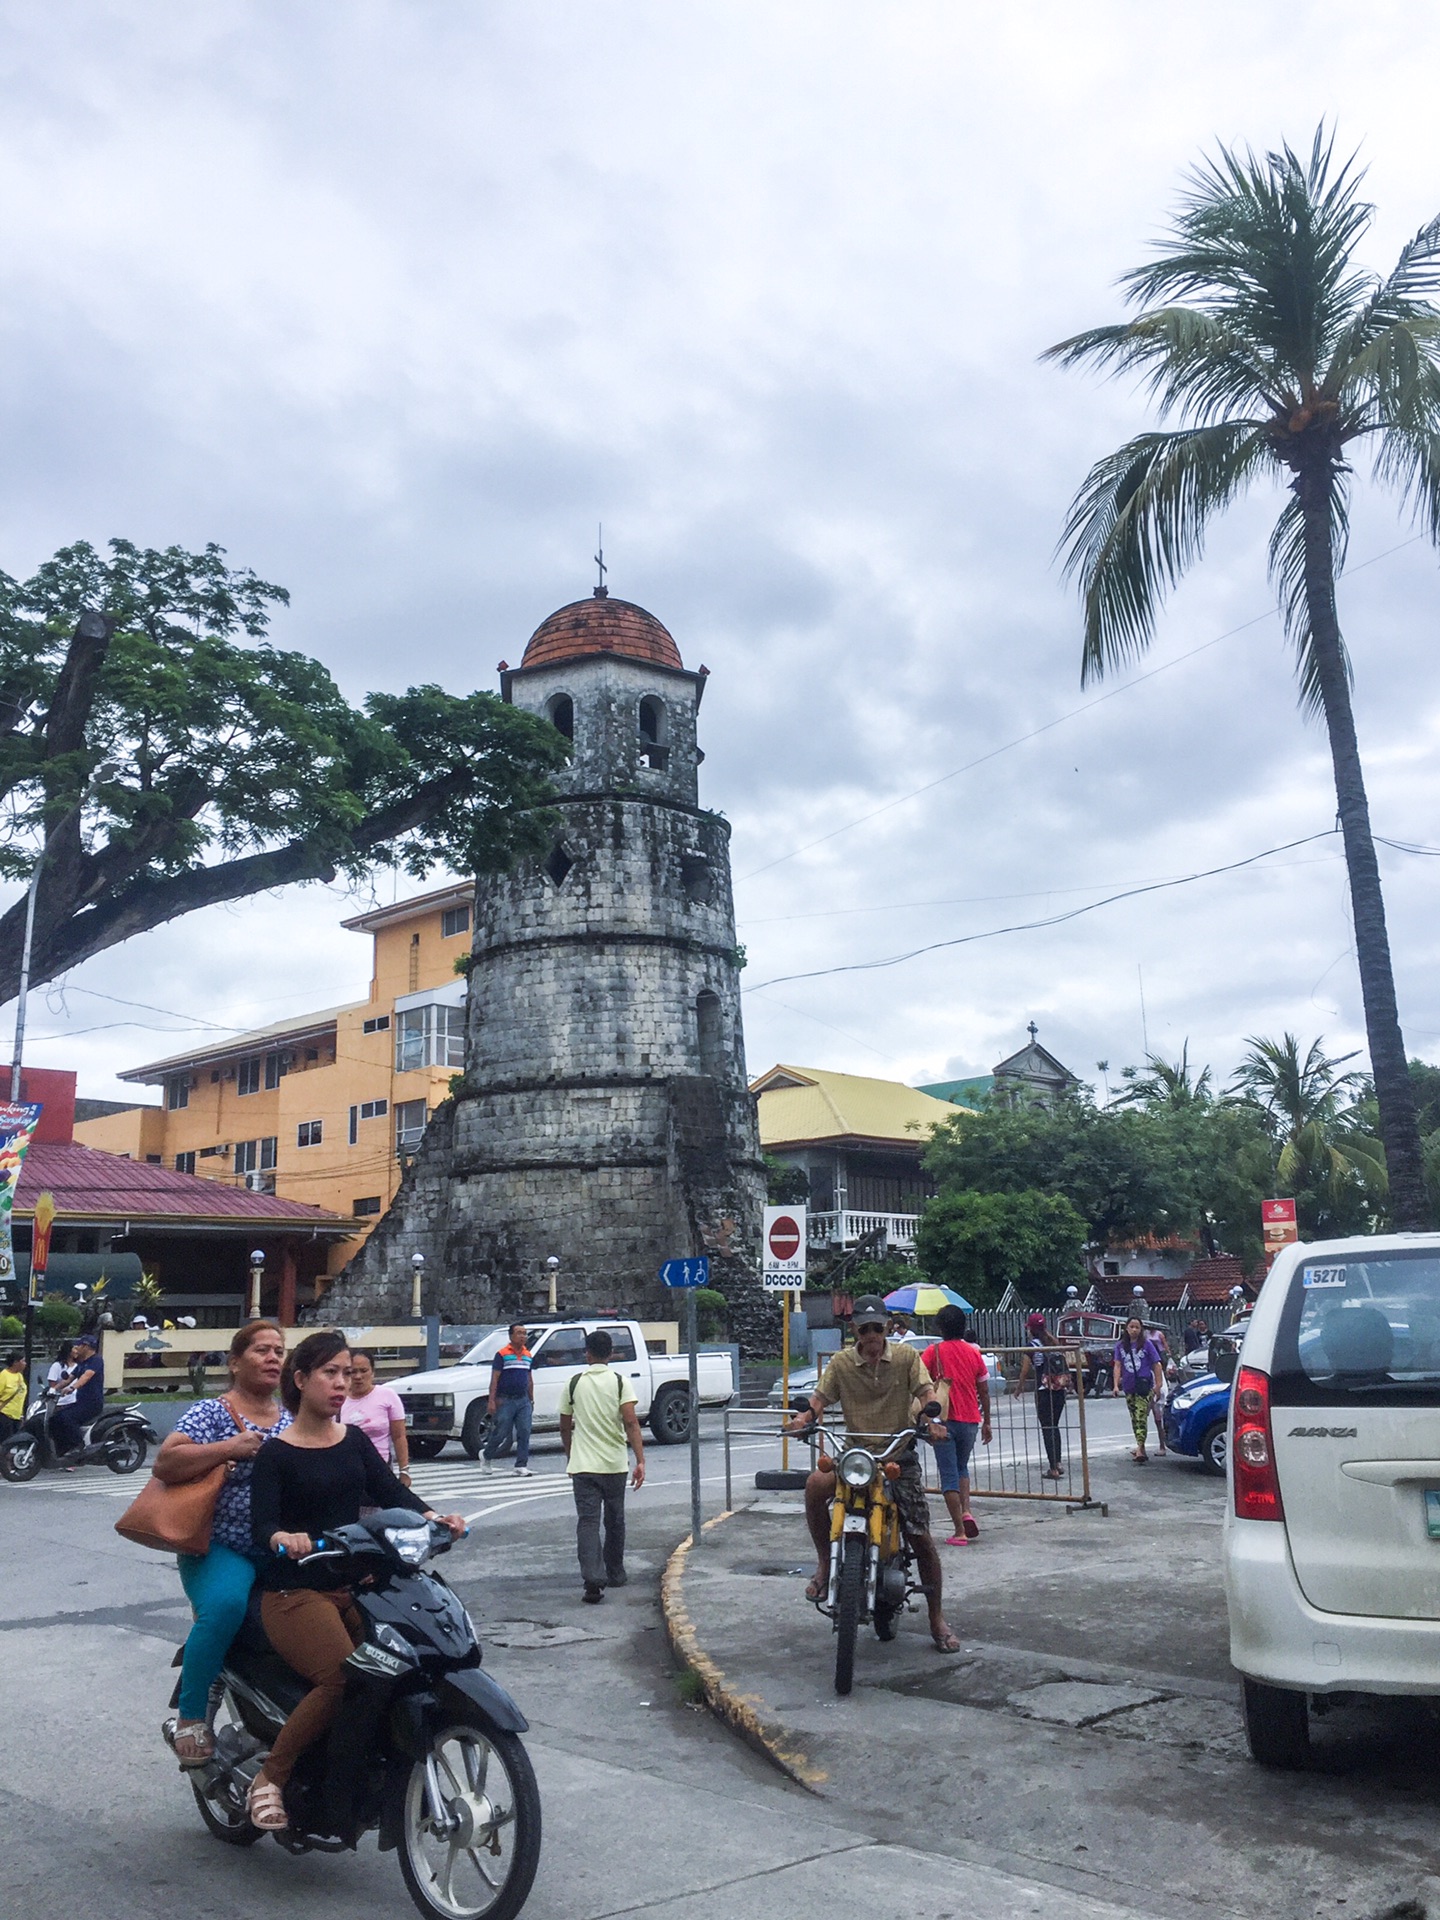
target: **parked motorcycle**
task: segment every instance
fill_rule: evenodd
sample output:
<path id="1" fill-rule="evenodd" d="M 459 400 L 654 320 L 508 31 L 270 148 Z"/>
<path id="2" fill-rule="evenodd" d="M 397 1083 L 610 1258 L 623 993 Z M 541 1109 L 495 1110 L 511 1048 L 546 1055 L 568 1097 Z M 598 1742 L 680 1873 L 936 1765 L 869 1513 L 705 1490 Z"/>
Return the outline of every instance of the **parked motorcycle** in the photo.
<path id="1" fill-rule="evenodd" d="M 60 1388 L 47 1388 L 39 1394 L 18 1431 L 0 1443 L 0 1477 L 15 1484 L 33 1480 L 43 1467 L 103 1464 L 116 1474 L 132 1474 L 146 1462 L 148 1446 L 158 1445 L 160 1437 L 139 1405 L 107 1409 L 85 1430 L 84 1443 L 78 1454 L 61 1455 L 52 1434 L 53 1417 L 60 1400 Z"/>
<path id="2" fill-rule="evenodd" d="M 901 1471 L 898 1456 L 910 1448 L 940 1411 L 938 1402 L 924 1408 L 914 1427 L 892 1436 L 879 1452 L 851 1443 L 818 1421 L 812 1430 L 823 1440 L 831 1439 L 833 1451 L 820 1451 L 816 1464 L 822 1472 L 834 1471 L 836 1484 L 831 1510 L 831 1559 L 828 1585 L 815 1607 L 831 1618 L 836 1636 L 835 1691 L 842 1696 L 851 1692 L 859 1627 L 872 1623 L 880 1641 L 894 1640 L 899 1615 L 924 1588 L 913 1576 L 914 1554 L 902 1531 L 892 1488 Z"/>
<path id="3" fill-rule="evenodd" d="M 287 1853 L 354 1849 L 365 1832 L 378 1829 L 380 1850 L 397 1850 L 404 1883 L 419 1911 L 433 1920 L 511 1920 L 528 1898 L 541 1850 L 541 1807 L 533 1769 L 520 1738 L 528 1723 L 505 1691 L 483 1671 L 475 1626 L 457 1596 L 423 1561 L 450 1548 L 449 1531 L 405 1508 L 379 1511 L 326 1535 L 300 1564 L 322 1559 L 342 1561 L 365 1635 L 350 1657 L 344 1703 L 327 1737 L 303 1754 L 284 1793 L 290 1826 L 272 1835 Z M 263 1836 L 247 1817 L 248 1790 L 287 1716 L 309 1689 L 270 1646 L 261 1626 L 258 1592 L 211 1695 L 215 1759 L 189 1774 L 198 1809 L 211 1834 L 229 1844 L 248 1847 Z M 175 1721 L 164 1728 L 173 1746 Z"/>

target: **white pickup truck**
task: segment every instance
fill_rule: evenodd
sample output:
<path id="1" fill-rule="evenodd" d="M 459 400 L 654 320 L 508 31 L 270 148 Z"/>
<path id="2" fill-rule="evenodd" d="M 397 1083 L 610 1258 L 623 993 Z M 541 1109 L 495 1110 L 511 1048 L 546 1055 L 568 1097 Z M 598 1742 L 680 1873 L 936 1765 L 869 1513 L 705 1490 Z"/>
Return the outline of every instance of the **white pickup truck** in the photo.
<path id="1" fill-rule="evenodd" d="M 687 1355 L 650 1355 L 637 1321 L 594 1319 L 527 1324 L 527 1335 L 533 1356 L 533 1432 L 558 1431 L 560 1397 L 565 1385 L 586 1363 L 584 1344 L 587 1333 L 602 1327 L 612 1339 L 611 1367 L 631 1382 L 637 1395 L 637 1414 L 660 1444 L 678 1443 L 689 1438 L 691 1414 Z M 403 1400 L 411 1454 L 421 1459 L 438 1457 L 448 1440 L 458 1438 L 470 1458 L 479 1458 L 486 1432 L 493 1357 L 508 1340 L 507 1329 L 499 1328 L 485 1335 L 456 1364 L 387 1381 Z M 731 1354 L 707 1351 L 699 1355 L 697 1379 L 700 1405 L 722 1407 L 733 1399 L 736 1389 Z"/>

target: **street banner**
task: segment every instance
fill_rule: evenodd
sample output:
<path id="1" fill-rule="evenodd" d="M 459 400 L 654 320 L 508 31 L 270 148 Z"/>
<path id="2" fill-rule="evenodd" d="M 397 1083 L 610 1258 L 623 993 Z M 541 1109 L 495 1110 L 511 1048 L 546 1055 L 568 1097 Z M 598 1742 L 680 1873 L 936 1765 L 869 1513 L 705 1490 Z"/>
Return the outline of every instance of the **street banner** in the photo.
<path id="1" fill-rule="evenodd" d="M 14 1281 L 12 1218 L 15 1195 L 25 1154 L 31 1142 L 41 1111 L 40 1103 L 0 1102 L 0 1283 Z"/>
<path id="2" fill-rule="evenodd" d="M 47 1270 L 56 1211 L 53 1196 L 48 1190 L 37 1195 L 33 1221 L 29 1299 L 37 1304 L 44 1298 L 44 1282 Z"/>
<path id="3" fill-rule="evenodd" d="M 1298 1228 L 1296 1216 L 1296 1201 L 1292 1198 L 1273 1198 L 1262 1201 L 1262 1230 L 1264 1251 L 1268 1261 L 1272 1261 L 1283 1248 L 1298 1241 Z"/>
<path id="4" fill-rule="evenodd" d="M 806 1271 L 806 1208 L 802 1206 L 766 1206 L 763 1215 L 762 1240 L 762 1286 L 767 1291 L 787 1292 L 803 1287 Z"/>

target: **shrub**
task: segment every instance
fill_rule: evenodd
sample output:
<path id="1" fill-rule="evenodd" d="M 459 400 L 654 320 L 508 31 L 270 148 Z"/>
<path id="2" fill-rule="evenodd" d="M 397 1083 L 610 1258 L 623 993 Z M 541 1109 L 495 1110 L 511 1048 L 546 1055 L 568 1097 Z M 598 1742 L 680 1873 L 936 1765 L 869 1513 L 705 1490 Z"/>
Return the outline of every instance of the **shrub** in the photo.
<path id="1" fill-rule="evenodd" d="M 8 1343 L 23 1339 L 24 1331 L 24 1322 L 20 1317 L 6 1314 L 0 1321 L 0 1342 Z"/>
<path id="2" fill-rule="evenodd" d="M 79 1330 L 82 1316 L 76 1304 L 64 1294 L 50 1292 L 37 1307 L 35 1315 L 36 1323 L 48 1335 L 70 1336 Z"/>
<path id="3" fill-rule="evenodd" d="M 696 1292 L 697 1331 L 700 1338 L 712 1340 L 724 1337 L 727 1331 L 728 1302 L 724 1294 L 712 1288 L 698 1288 Z"/>

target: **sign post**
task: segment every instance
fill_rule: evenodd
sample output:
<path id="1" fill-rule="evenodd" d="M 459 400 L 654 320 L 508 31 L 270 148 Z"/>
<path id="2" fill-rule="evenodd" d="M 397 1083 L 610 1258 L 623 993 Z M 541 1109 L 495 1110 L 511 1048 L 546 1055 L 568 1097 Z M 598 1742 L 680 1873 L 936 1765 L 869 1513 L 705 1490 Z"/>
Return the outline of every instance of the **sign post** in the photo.
<path id="1" fill-rule="evenodd" d="M 11 1282 L 15 1273 L 12 1224 L 13 1206 L 21 1168 L 41 1113 L 41 1104 L 13 1100 L 0 1103 L 0 1281 Z M 24 1320 L 24 1353 L 25 1375 L 28 1385 L 32 1358 L 35 1309 L 37 1299 L 32 1268 L 32 1282 L 26 1290 Z"/>
<path id="2" fill-rule="evenodd" d="M 668 1260 L 657 1271 L 664 1286 L 686 1290 L 686 1335 L 688 1362 L 690 1425 L 689 1429 L 691 1490 L 692 1546 L 697 1548 L 701 1542 L 701 1486 L 699 1442 L 697 1316 L 695 1295 L 697 1290 L 708 1285 L 709 1275 L 708 1255 Z"/>
<path id="3" fill-rule="evenodd" d="M 1274 1198 L 1263 1201 L 1261 1206 L 1263 1245 L 1268 1267 L 1283 1248 L 1298 1241 L 1298 1230 L 1295 1199 L 1291 1198 Z"/>
<path id="4" fill-rule="evenodd" d="M 790 1319 L 792 1290 L 803 1284 L 806 1270 L 806 1208 L 802 1206 L 768 1206 L 764 1209 L 762 1233 L 762 1286 L 767 1291 L 780 1291 L 782 1295 L 782 1418 L 788 1417 L 790 1361 Z M 788 1471 L 788 1432 L 782 1424 L 782 1471 Z"/>

